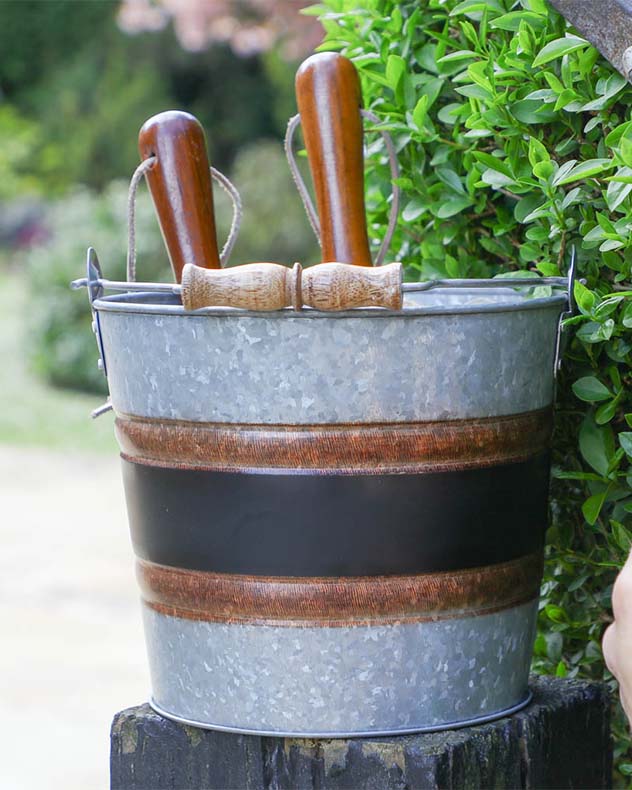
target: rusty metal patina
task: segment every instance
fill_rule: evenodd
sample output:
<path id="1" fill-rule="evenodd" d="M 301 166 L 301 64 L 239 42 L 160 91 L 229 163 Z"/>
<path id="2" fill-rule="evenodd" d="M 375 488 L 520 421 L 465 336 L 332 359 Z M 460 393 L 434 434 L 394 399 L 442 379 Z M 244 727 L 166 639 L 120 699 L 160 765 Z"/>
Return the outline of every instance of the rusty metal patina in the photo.
<path id="1" fill-rule="evenodd" d="M 448 572 L 397 576 L 336 577 L 272 577 L 209 573 L 159 565 L 141 560 L 136 562 L 137 576 L 145 604 L 170 616 L 213 622 L 246 622 L 273 625 L 326 627 L 393 623 L 435 621 L 457 617 L 472 617 L 517 606 L 538 597 L 543 564 L 541 551 L 505 563 Z"/>

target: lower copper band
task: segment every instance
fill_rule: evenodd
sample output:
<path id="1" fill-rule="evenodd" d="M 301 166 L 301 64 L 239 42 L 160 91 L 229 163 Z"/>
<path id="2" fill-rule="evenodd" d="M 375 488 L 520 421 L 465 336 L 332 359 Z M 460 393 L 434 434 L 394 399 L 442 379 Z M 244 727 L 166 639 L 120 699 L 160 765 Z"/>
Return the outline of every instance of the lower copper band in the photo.
<path id="1" fill-rule="evenodd" d="M 552 427 L 552 416 L 550 408 L 511 416 L 439 422 L 409 423 L 290 426 L 196 423 L 118 416 L 116 420 L 116 432 L 123 457 L 147 465 L 227 471 L 260 469 L 331 470 L 341 472 L 374 474 L 423 471 L 444 471 L 489 466 L 523 460 L 547 449 Z"/>
<path id="2" fill-rule="evenodd" d="M 542 554 L 536 553 L 509 562 L 478 568 L 449 572 L 400 576 L 323 578 L 261 577 L 193 571 L 137 560 L 137 575 L 144 600 L 151 607 L 166 614 L 183 618 L 219 622 L 258 622 L 281 625 L 342 626 L 363 623 L 437 620 L 491 613 L 532 600 L 538 595 L 542 571 Z"/>

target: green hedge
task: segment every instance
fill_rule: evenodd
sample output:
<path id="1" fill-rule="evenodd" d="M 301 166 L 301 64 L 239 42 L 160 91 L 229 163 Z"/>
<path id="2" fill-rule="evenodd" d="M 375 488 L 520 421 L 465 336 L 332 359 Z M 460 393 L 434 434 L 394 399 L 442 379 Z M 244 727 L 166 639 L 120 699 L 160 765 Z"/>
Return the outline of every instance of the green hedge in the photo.
<path id="1" fill-rule="evenodd" d="M 580 313 L 568 322 L 565 361 L 559 381 L 554 457 L 552 515 L 535 662 L 536 671 L 594 678 L 606 677 L 599 642 L 609 614 L 611 584 L 630 547 L 632 532 L 632 421 L 630 355 L 632 344 L 632 286 L 629 279 L 632 259 L 632 87 L 543 0 L 403 0 L 327 0 L 308 11 L 319 15 L 327 35 L 322 49 L 337 49 L 353 59 L 362 77 L 364 100 L 395 138 L 399 154 L 404 201 L 392 255 L 405 262 L 410 278 L 478 277 L 522 269 L 549 275 L 565 274 L 571 244 L 577 246 L 580 276 L 587 281 L 575 289 Z M 390 186 L 384 157 L 380 151 L 369 158 L 371 224 L 377 236 L 385 225 Z M 619 714 L 616 722 L 618 767 L 623 775 L 632 773 L 625 723 Z"/>

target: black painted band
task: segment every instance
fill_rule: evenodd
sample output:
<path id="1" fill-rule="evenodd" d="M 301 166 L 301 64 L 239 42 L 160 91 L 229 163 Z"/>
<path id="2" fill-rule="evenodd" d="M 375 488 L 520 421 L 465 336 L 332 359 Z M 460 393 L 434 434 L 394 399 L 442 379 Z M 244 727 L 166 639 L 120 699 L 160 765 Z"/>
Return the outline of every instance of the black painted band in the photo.
<path id="1" fill-rule="evenodd" d="M 524 462 L 464 471 L 421 474 L 353 475 L 260 474 L 173 469 L 147 466 L 123 460 L 123 474 L 134 550 L 139 558 L 160 564 L 210 572 L 280 576 L 351 576 L 439 572 L 509 561 L 542 549 L 547 513 L 549 467 L 548 454 L 541 454 Z"/>

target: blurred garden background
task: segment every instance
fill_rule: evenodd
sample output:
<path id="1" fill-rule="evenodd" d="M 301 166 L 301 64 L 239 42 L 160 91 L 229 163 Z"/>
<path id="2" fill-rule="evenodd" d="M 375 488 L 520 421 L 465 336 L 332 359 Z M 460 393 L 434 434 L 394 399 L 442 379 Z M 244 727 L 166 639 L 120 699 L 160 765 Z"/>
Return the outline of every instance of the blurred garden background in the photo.
<path id="1" fill-rule="evenodd" d="M 13 648 L 0 653 L 0 695 L 8 704 L 1 726 L 10 755 L 0 763 L 1 787 L 105 787 L 108 719 L 116 709 L 147 697 L 141 628 L 110 414 L 90 422 L 89 413 L 105 396 L 85 293 L 69 291 L 69 280 L 83 275 L 86 247 L 95 246 L 106 277 L 123 279 L 126 248 L 126 195 L 129 178 L 138 162 L 137 133 L 146 118 L 168 108 L 189 110 L 203 122 L 212 164 L 233 178 L 244 199 L 244 224 L 232 260 L 316 261 L 317 249 L 285 164 L 281 143 L 288 117 L 295 112 L 293 84 L 296 67 L 320 42 L 353 58 L 362 78 L 364 100 L 394 137 L 401 168 L 402 209 L 389 258 L 404 261 L 409 278 L 490 276 L 518 272 L 564 275 L 574 245 L 584 285 L 577 285 L 578 314 L 567 325 L 564 364 L 558 381 L 551 520 L 534 668 L 539 672 L 608 680 L 600 650 L 613 580 L 632 544 L 632 118 L 632 88 L 601 55 L 543 0 L 325 0 L 304 14 L 301 0 L 0 0 L 0 454 L 2 495 L 10 515 L 2 526 L 2 614 L 17 635 Z M 367 205 L 370 233 L 376 243 L 385 230 L 391 185 L 382 143 L 367 136 Z M 170 278 L 169 268 L 151 204 L 141 187 L 138 211 L 139 278 Z M 617 783 L 625 787 L 632 770 L 627 724 L 615 707 Z M 47 759 L 30 766 L 18 725 L 35 721 L 49 746 Z M 230 205 L 217 188 L 220 244 L 230 225 Z"/>

